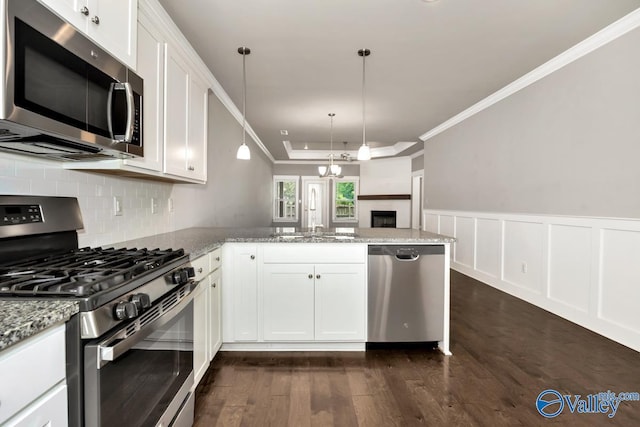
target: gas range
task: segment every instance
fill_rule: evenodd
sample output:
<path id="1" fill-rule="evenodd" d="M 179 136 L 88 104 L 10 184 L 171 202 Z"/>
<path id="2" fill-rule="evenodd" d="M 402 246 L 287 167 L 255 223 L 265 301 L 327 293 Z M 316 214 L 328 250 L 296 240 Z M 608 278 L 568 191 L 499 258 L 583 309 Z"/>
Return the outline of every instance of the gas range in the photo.
<path id="1" fill-rule="evenodd" d="M 0 299 L 72 300 L 78 303 L 79 312 L 66 323 L 67 384 L 69 408 L 69 426 L 168 424 L 180 412 L 188 421 L 193 419 L 193 397 L 190 391 L 193 381 L 193 291 L 198 285 L 193 279 L 195 274 L 183 249 L 109 248 L 79 248 L 77 231 L 84 228 L 77 199 L 64 197 L 0 196 Z M 128 386 L 144 389 L 136 399 L 138 411 L 125 410 L 132 398 L 110 399 L 116 388 Z M 144 387 L 138 380 L 144 376 Z"/>

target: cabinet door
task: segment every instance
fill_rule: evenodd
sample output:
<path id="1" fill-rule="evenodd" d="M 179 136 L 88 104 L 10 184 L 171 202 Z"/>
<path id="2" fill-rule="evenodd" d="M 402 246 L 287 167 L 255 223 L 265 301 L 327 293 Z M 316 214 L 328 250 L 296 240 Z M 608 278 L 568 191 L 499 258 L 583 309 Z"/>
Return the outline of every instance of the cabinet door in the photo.
<path id="1" fill-rule="evenodd" d="M 315 341 L 363 341 L 367 338 L 365 334 L 366 316 L 366 277 L 364 264 L 318 264 L 315 268 Z"/>
<path id="2" fill-rule="evenodd" d="M 136 52 L 137 16 L 138 4 L 137 0 L 89 0 L 88 30 L 88 35 L 106 50 L 133 69 L 136 69 Z"/>
<path id="3" fill-rule="evenodd" d="M 132 68 L 136 69 L 136 50 L 137 16 L 138 4 L 137 0 L 121 0 L 117 1 L 103 0 L 39 0 L 55 13 L 98 44 L 112 55 Z"/>
<path id="4" fill-rule="evenodd" d="M 209 334 L 209 360 L 213 359 L 220 348 L 222 343 L 221 314 L 221 275 L 219 270 L 211 274 L 210 278 L 209 301 Z"/>
<path id="5" fill-rule="evenodd" d="M 157 171 L 162 171 L 163 147 L 163 123 L 164 111 L 163 107 L 164 63 L 164 41 L 158 30 L 142 15 L 138 27 L 137 72 L 144 80 L 143 112 L 143 141 L 144 157 L 124 161 L 126 164 Z"/>
<path id="6" fill-rule="evenodd" d="M 209 366 L 209 361 L 208 352 L 209 348 L 208 333 L 209 331 L 208 322 L 209 288 L 208 277 L 200 282 L 194 297 L 194 335 L 193 339 L 194 353 L 193 360 L 194 368 L 194 387 L 198 384 Z"/>
<path id="7" fill-rule="evenodd" d="M 263 296 L 263 325 L 264 341 L 314 340 L 314 267 L 310 264 L 265 264 L 263 268 L 263 280 L 262 284 Z"/>
<path id="8" fill-rule="evenodd" d="M 17 414 L 14 418 L 2 425 L 6 427 L 31 427 L 36 426 L 59 427 L 64 427 L 68 426 L 67 400 L 67 386 L 62 382 L 50 390 L 43 396 Z"/>
<path id="9" fill-rule="evenodd" d="M 225 282 L 225 293 L 231 293 L 232 305 L 233 341 L 256 341 L 258 337 L 258 299 L 257 295 L 258 273 L 257 246 L 240 244 L 233 247 L 232 264 L 233 262 L 232 283 Z"/>
<path id="10" fill-rule="evenodd" d="M 187 167 L 187 176 L 191 178 L 206 181 L 207 177 L 207 125 L 208 103 L 208 86 L 193 71 L 190 75 L 189 107 L 188 130 Z"/>
<path id="11" fill-rule="evenodd" d="M 187 164 L 187 139 L 189 78 L 189 67 L 173 46 L 167 44 L 165 51 L 165 97 L 164 101 L 165 119 L 165 147 L 164 172 L 185 177 Z"/>
<path id="12" fill-rule="evenodd" d="M 91 11 L 89 8 L 89 0 L 38 0 L 61 18 L 86 34 L 89 18 Z M 87 15 L 80 12 L 85 6 L 87 9 Z"/>

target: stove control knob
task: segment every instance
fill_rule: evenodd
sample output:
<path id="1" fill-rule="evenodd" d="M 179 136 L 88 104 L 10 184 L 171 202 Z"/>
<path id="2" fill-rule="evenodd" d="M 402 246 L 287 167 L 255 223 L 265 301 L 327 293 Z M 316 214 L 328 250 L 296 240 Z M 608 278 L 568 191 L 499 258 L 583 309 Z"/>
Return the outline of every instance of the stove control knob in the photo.
<path id="1" fill-rule="evenodd" d="M 142 293 L 138 294 L 136 294 L 131 297 L 130 302 L 134 304 L 138 312 L 140 313 L 150 307 L 151 307 L 151 301 L 149 295 Z"/>
<path id="2" fill-rule="evenodd" d="M 184 267 L 186 268 L 181 268 L 176 271 L 172 273 L 172 280 L 174 284 L 178 284 L 180 285 L 188 282 L 189 278 L 195 277 L 195 269 L 192 267 Z"/>
<path id="3" fill-rule="evenodd" d="M 135 304 L 131 302 L 121 301 L 115 306 L 114 315 L 117 320 L 133 319 L 138 316 L 138 310 Z"/>

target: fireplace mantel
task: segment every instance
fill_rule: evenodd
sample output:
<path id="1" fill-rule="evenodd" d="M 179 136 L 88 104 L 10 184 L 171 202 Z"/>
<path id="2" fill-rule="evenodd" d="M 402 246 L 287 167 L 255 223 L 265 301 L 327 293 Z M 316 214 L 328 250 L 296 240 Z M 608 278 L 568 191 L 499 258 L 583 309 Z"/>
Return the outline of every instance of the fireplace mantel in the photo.
<path id="1" fill-rule="evenodd" d="M 388 194 L 386 195 L 358 195 L 357 198 L 359 200 L 411 200 L 411 194 Z"/>

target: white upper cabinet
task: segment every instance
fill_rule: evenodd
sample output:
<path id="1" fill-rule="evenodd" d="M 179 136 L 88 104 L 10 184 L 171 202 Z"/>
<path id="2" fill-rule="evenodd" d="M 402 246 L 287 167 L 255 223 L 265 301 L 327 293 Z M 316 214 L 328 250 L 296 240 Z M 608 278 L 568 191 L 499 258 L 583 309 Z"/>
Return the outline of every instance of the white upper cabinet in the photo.
<path id="1" fill-rule="evenodd" d="M 198 75 L 195 70 L 184 58 L 181 52 L 170 44 L 166 44 L 165 55 L 165 151 L 164 172 L 170 174 L 200 181 L 206 181 L 206 160 L 208 96 L 208 87 Z"/>
<path id="2" fill-rule="evenodd" d="M 105 0 L 39 0 L 44 4 L 117 58 L 132 68 L 136 68 L 137 13 L 138 9 L 138 0 L 119 0 L 115 1 Z"/>
<path id="3" fill-rule="evenodd" d="M 124 161 L 126 164 L 155 171 L 161 172 L 163 168 L 163 154 L 164 94 L 164 39 L 153 23 L 141 14 L 138 26 L 137 73 L 144 79 L 143 114 L 143 141 L 144 157 Z"/>

